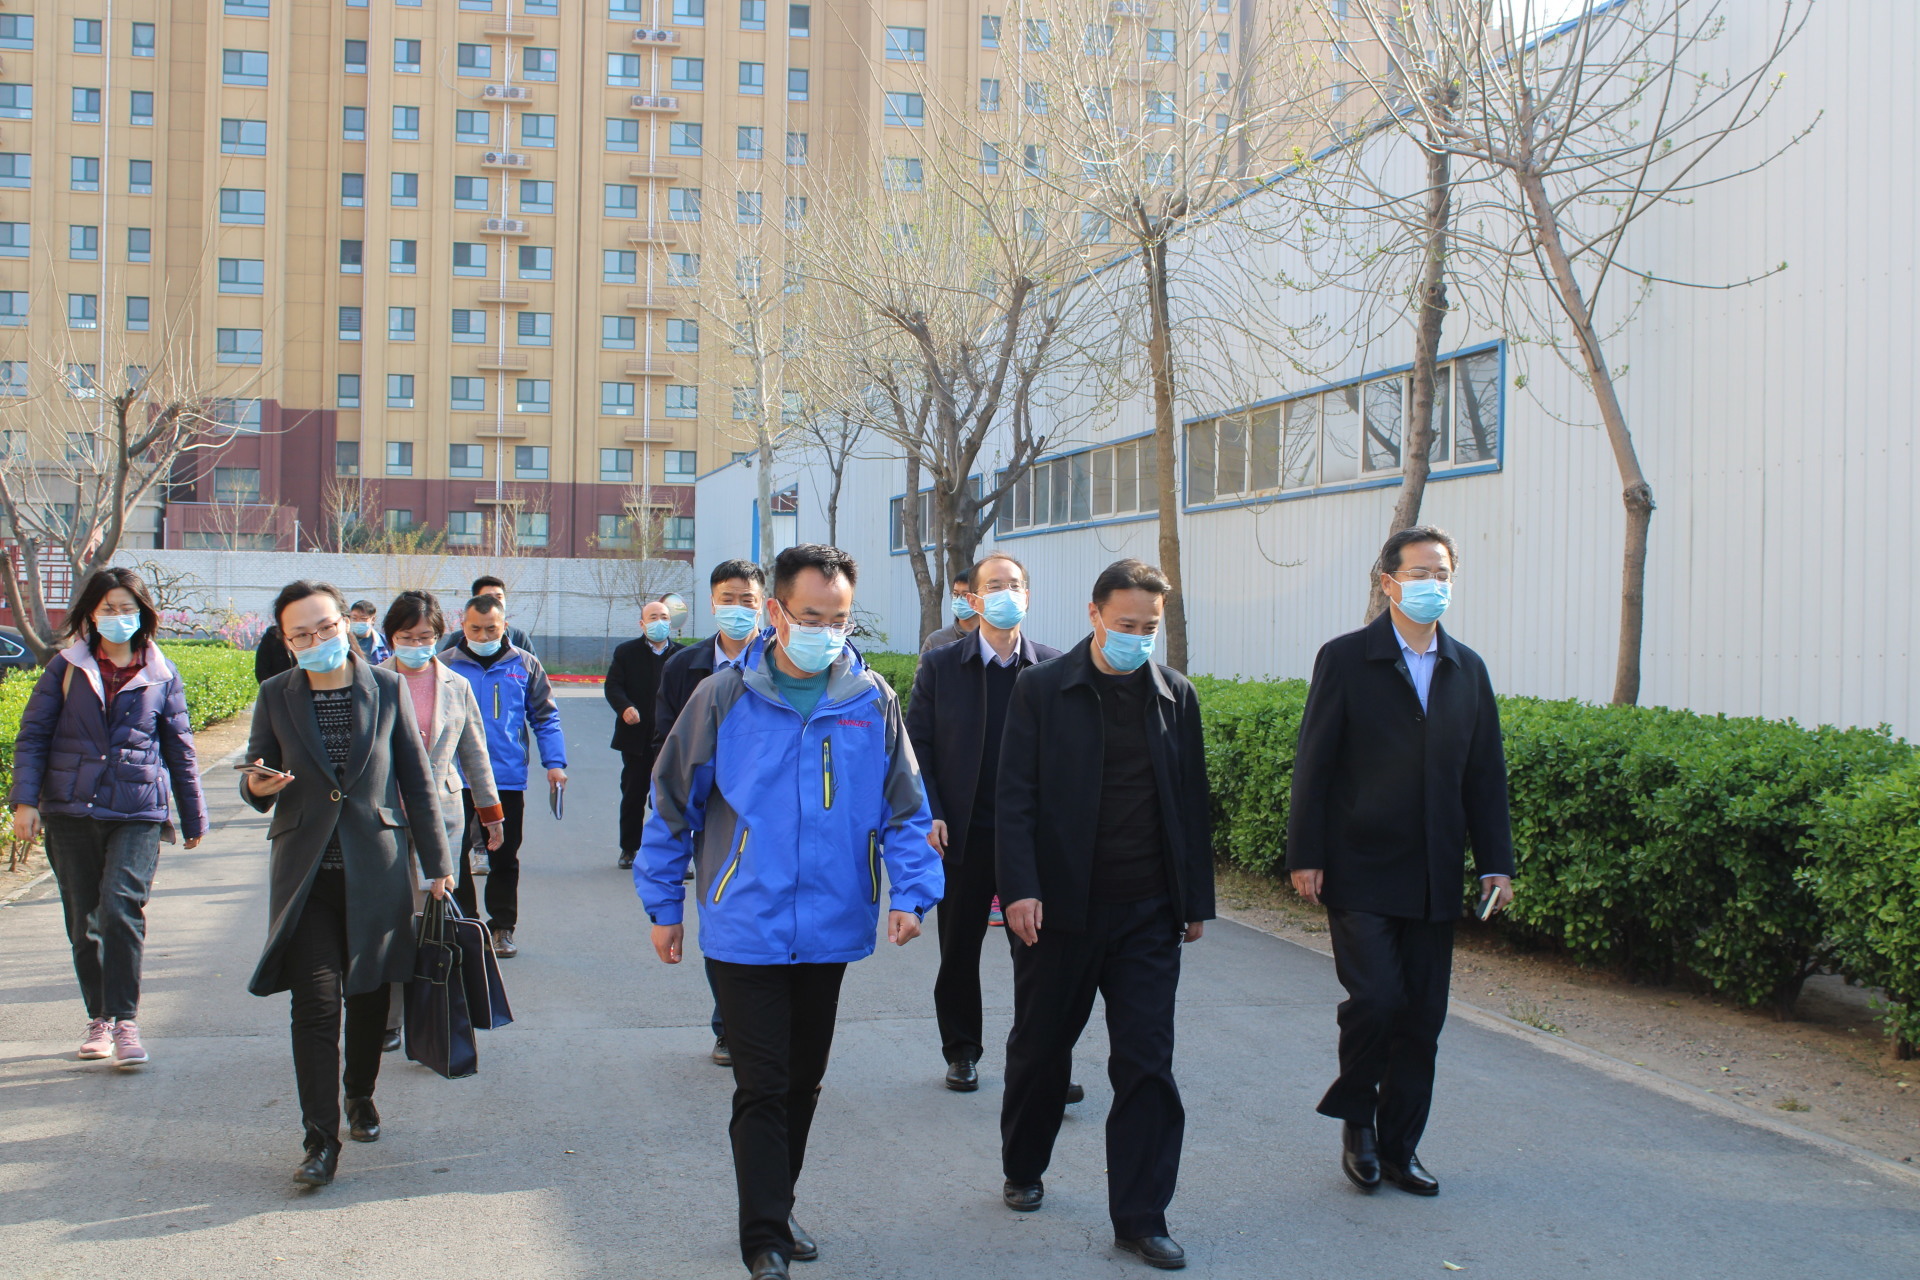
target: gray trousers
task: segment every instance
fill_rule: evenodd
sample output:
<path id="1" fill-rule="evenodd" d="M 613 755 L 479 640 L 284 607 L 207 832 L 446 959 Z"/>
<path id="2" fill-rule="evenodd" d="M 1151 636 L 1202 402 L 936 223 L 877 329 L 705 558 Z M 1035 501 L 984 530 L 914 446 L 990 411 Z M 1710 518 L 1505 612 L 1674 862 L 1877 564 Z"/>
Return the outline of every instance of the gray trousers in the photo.
<path id="1" fill-rule="evenodd" d="M 75 969 L 90 1019 L 133 1020 L 137 1015 L 145 931 L 144 912 L 156 868 L 161 823 L 153 821 L 106 821 L 49 814 L 42 819 L 48 856 L 60 889 Z"/>

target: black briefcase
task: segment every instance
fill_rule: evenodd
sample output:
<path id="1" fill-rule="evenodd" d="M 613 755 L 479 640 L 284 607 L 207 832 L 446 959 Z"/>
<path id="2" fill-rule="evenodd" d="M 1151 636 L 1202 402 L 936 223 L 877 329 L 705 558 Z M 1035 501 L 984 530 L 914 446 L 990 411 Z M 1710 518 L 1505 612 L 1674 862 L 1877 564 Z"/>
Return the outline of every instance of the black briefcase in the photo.
<path id="1" fill-rule="evenodd" d="M 431 898 L 418 917 L 415 973 L 404 989 L 405 1056 L 450 1079 L 469 1077 L 477 1072 L 477 1043 L 468 1005 L 463 953 L 450 931 L 445 899 Z"/>

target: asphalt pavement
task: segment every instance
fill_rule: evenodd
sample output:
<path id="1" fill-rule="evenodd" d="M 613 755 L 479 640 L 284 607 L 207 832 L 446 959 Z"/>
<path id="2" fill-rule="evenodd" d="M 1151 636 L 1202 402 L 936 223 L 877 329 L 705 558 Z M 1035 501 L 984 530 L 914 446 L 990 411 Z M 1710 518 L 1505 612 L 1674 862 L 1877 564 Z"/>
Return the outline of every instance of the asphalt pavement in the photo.
<path id="1" fill-rule="evenodd" d="M 596 687 L 561 690 L 572 777 L 564 822 L 529 804 L 518 958 L 502 965 L 518 1021 L 481 1037 L 479 1075 L 452 1083 L 389 1054 L 377 1093 L 385 1124 L 377 1145 L 348 1144 L 335 1185 L 309 1193 L 290 1182 L 301 1151 L 283 996 L 258 1000 L 244 991 L 266 929 L 264 819 L 238 801 L 230 770 L 210 770 L 217 829 L 197 851 L 165 850 L 150 911 L 142 1026 L 153 1063 L 131 1073 L 73 1059 L 84 1021 L 53 893 L 0 909 L 0 1276 L 8 1280 L 443 1277 L 453 1280 L 682 1280 L 738 1276 L 731 1165 L 725 1140 L 731 1077 L 707 1061 L 709 998 L 697 959 L 670 969 L 654 959 L 628 874 L 614 868 L 618 772 L 609 710 Z M 1443 1036 L 1436 1108 L 1421 1156 L 1444 1183 L 1439 1198 L 1356 1193 L 1338 1172 L 1338 1126 L 1311 1110 L 1334 1070 L 1335 978 L 1325 956 L 1223 921 L 1185 954 L 1177 1065 L 1189 1116 L 1181 1185 L 1169 1217 L 1198 1277 L 1369 1279 L 1425 1276 L 1909 1280 L 1920 1275 L 1920 1182 L 1889 1166 L 1716 1111 L 1459 1017 Z M 937 952 L 930 935 L 852 966 L 797 1213 L 821 1243 L 822 1260 L 794 1266 L 800 1280 L 975 1277 L 1063 1280 L 1147 1274 L 1110 1245 L 1103 1170 L 1104 1030 L 1096 1016 L 1077 1058 L 1089 1098 L 1069 1114 L 1041 1213 L 1017 1216 L 1000 1206 L 997 1131 L 1002 1053 L 990 1048 L 977 1094 L 946 1092 L 930 996 Z M 992 1040 L 1010 1018 L 1009 963 L 993 933 L 983 961 Z"/>

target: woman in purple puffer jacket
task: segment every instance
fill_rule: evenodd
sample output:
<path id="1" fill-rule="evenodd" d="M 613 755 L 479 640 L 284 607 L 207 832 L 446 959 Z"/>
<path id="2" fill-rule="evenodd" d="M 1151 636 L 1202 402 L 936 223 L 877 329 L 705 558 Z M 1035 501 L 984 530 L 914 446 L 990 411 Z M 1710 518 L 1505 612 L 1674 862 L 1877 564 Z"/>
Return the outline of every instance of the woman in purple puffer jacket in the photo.
<path id="1" fill-rule="evenodd" d="M 66 635 L 74 641 L 42 671 L 23 715 L 14 753 L 14 838 L 27 841 L 44 826 L 48 857 L 60 887 L 69 938 L 89 1020 L 79 1059 L 114 1058 L 123 1070 L 148 1061 L 136 1023 L 145 926 L 144 913 L 163 835 L 172 842 L 167 793 L 171 788 L 188 849 L 196 847 L 209 826 L 181 678 L 154 641 L 158 615 L 143 581 L 128 569 L 110 567 L 91 576 L 67 616 Z"/>

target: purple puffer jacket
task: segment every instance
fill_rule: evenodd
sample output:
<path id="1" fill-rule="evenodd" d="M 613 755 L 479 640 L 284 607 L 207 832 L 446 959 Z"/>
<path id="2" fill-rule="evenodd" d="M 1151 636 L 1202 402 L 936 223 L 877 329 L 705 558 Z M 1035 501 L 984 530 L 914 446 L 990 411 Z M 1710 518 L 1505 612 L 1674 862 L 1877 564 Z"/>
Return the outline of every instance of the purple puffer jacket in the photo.
<path id="1" fill-rule="evenodd" d="M 11 804 L 36 806 L 42 814 L 116 821 L 167 821 L 169 777 L 186 839 L 205 834 L 208 822 L 181 678 L 155 644 L 146 645 L 143 666 L 113 700 L 111 727 L 102 707 L 103 685 L 98 665 L 86 642 L 77 642 L 58 655 L 40 675 L 23 715 L 15 749 Z M 64 696 L 62 686 L 70 669 L 74 675 Z"/>

